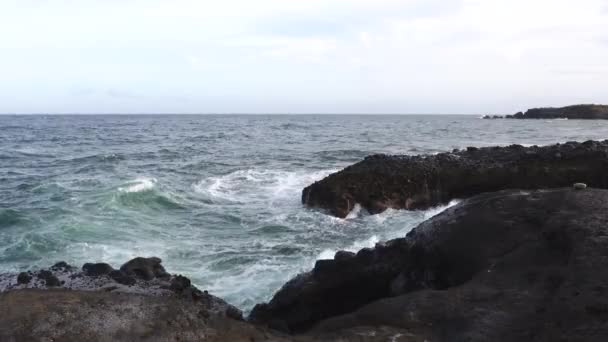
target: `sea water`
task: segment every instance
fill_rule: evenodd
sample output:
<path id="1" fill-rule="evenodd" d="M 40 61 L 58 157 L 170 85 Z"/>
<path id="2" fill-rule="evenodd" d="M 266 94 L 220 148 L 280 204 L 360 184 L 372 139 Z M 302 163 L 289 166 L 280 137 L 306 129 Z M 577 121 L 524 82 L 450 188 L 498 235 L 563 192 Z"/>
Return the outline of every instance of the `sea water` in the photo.
<path id="1" fill-rule="evenodd" d="M 310 269 L 318 258 L 330 258 L 339 249 L 355 251 L 381 241 L 402 236 L 422 221 L 441 211 L 444 207 L 423 211 L 388 210 L 377 216 L 356 209 L 345 219 L 334 218 L 318 210 L 303 207 L 300 201 L 302 188 L 371 154 L 431 154 L 469 146 L 548 144 L 573 140 L 603 139 L 608 137 L 608 121 L 548 120 L 482 120 L 472 115 L 385 116 L 343 115 L 84 115 L 80 116 L 38 115 L 16 116 L 0 116 L 0 272 L 17 271 L 49 266 L 61 260 L 77 265 L 87 262 L 108 262 L 116 267 L 134 256 L 159 256 L 169 272 L 187 275 L 198 286 L 248 311 L 256 303 L 268 300 L 283 283 L 298 273 Z"/>

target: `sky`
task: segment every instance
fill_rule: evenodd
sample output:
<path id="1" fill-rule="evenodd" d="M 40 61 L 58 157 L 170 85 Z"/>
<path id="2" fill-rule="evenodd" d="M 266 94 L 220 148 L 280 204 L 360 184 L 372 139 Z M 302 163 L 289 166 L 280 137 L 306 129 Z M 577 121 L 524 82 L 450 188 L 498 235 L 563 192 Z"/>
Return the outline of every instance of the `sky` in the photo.
<path id="1" fill-rule="evenodd" d="M 608 103 L 608 0 L 224 0 L 220 1 L 166 0 L 0 0 L 0 113 L 408 113 L 511 113 L 537 106 L 558 106 L 579 103 Z"/>

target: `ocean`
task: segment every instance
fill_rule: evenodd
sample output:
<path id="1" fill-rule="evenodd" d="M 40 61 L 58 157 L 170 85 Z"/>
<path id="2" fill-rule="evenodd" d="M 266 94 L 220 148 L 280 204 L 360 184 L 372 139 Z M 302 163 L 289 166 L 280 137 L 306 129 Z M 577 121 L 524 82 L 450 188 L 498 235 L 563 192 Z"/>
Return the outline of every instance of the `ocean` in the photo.
<path id="1" fill-rule="evenodd" d="M 108 262 L 116 267 L 134 256 L 159 256 L 169 272 L 186 275 L 198 286 L 248 312 L 255 303 L 267 301 L 281 285 L 298 273 L 310 269 L 318 258 L 330 258 L 339 249 L 355 251 L 381 241 L 402 236 L 422 221 L 440 212 L 445 206 L 423 211 L 389 210 L 376 216 L 355 210 L 345 219 L 338 219 L 300 205 L 301 188 L 371 154 L 431 154 L 464 147 L 517 144 L 542 145 L 575 140 L 604 139 L 608 137 L 608 121 L 548 120 L 482 120 L 472 115 L 81 115 L 0 115 L 0 273 L 47 267 L 60 260 L 79 266 L 86 262 Z"/>

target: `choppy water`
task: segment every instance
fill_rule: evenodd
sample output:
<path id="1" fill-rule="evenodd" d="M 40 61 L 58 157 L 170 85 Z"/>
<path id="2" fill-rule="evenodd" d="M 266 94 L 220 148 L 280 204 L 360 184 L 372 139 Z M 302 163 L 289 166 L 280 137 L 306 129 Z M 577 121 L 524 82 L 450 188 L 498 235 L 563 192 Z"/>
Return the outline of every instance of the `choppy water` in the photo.
<path id="1" fill-rule="evenodd" d="M 375 217 L 354 213 L 347 220 L 337 219 L 300 205 L 300 191 L 304 186 L 372 153 L 432 153 L 470 146 L 521 144 L 546 144 L 571 140 L 603 139 L 608 137 L 608 121 L 547 121 L 481 120 L 474 116 L 244 116 L 0 116 L 0 271 L 11 271 L 47 266 L 61 259 L 77 265 L 91 261 L 104 261 L 117 265 L 134 256 L 160 256 L 170 272 L 185 274 L 201 287 L 247 310 L 257 302 L 267 300 L 278 287 L 295 274 L 311 267 L 317 258 L 331 257 L 336 249 L 356 250 L 379 241 L 403 235 L 421 221 L 442 210 L 411 212 L 390 210 Z"/>

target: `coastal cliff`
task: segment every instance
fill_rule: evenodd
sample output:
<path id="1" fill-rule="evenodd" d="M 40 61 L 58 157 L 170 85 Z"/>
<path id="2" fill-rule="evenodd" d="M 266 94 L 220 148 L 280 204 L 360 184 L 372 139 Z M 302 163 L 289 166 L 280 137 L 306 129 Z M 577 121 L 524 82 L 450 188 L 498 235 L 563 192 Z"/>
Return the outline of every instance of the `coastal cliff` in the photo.
<path id="1" fill-rule="evenodd" d="M 513 119 L 608 119 L 608 105 L 584 104 L 576 105 L 556 108 L 554 107 L 540 108 L 535 108 L 527 110 L 525 113 L 520 112 L 513 115 L 508 115 L 504 118 Z"/>
<path id="2" fill-rule="evenodd" d="M 536 146 L 526 147 L 519 145 L 500 147 L 470 148 L 433 155 L 407 156 L 374 155 L 363 160 L 306 187 L 302 193 L 302 203 L 310 207 L 326 209 L 329 214 L 343 218 L 359 204 L 362 208 L 373 214 L 381 212 L 388 208 L 403 209 L 422 209 L 446 203 L 455 198 L 465 198 L 481 193 L 515 188 L 528 189 L 537 189 L 569 186 L 576 182 L 584 182 L 594 187 L 603 188 L 608 187 L 608 140 L 602 141 L 571 142 L 540 147 Z"/>

